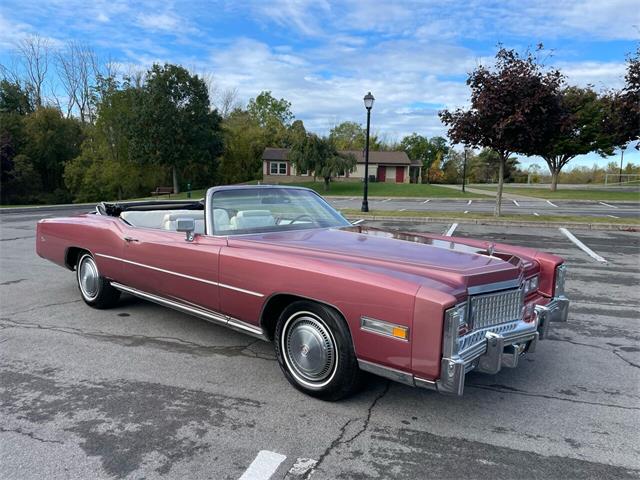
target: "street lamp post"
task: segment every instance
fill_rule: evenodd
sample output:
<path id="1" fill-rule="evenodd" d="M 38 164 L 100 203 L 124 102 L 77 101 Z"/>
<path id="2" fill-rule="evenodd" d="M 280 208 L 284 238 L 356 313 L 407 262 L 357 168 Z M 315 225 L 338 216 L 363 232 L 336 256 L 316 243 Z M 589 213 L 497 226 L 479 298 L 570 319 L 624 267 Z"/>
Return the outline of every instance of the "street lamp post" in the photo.
<path id="1" fill-rule="evenodd" d="M 625 147 L 621 147 L 621 159 L 619 173 L 619 183 L 622 184 L 622 178 L 623 166 L 623 162 Z"/>
<path id="2" fill-rule="evenodd" d="M 369 212 L 368 201 L 368 193 L 369 171 L 369 147 L 370 125 L 370 116 L 373 105 L 375 98 L 369 91 L 364 97 L 364 104 L 367 111 L 367 122 L 365 146 L 365 170 L 364 189 L 364 193 L 362 205 L 361 210 L 363 212 Z"/>

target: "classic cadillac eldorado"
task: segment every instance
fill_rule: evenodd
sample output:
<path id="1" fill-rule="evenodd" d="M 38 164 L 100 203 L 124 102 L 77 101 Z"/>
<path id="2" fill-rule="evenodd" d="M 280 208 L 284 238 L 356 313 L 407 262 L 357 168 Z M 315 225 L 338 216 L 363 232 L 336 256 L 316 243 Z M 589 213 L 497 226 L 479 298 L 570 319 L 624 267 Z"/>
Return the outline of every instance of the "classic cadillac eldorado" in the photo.
<path id="1" fill-rule="evenodd" d="M 327 400 L 337 400 L 357 390 L 364 370 L 408 385 L 462 395 L 467 373 L 473 370 L 495 375 L 503 367 L 516 368 L 521 355 L 533 353 L 539 340 L 547 337 L 551 321 L 566 322 L 569 302 L 564 293 L 565 269 L 562 258 L 536 250 L 464 238 L 393 232 L 351 224 L 311 189 L 279 186 L 228 186 L 210 188 L 203 200 L 99 203 L 93 212 L 77 216 L 41 220 L 37 226 L 37 254 L 75 272 L 81 297 L 92 308 L 106 308 L 116 305 L 122 291 L 274 343 L 278 361 L 287 380 L 300 391 Z"/>

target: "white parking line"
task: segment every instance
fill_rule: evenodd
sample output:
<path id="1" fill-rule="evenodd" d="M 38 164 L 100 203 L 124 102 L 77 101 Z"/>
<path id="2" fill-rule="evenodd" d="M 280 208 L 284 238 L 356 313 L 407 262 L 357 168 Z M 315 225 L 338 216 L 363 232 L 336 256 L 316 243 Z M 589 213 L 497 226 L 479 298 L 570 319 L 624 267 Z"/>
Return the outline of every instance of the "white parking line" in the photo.
<path id="1" fill-rule="evenodd" d="M 256 457 L 240 478 L 240 480 L 268 480 L 273 475 L 280 465 L 286 458 L 286 456 L 270 451 L 263 450 L 258 453 Z"/>
<path id="2" fill-rule="evenodd" d="M 539 216 L 539 215 L 537 212 L 533 212 L 534 217 L 535 216 Z"/>
<path id="3" fill-rule="evenodd" d="M 428 199 L 423 202 L 421 203 L 425 204 L 430 202 L 430 199 Z"/>
<path id="4" fill-rule="evenodd" d="M 604 202 L 598 202 L 599 204 L 612 208 L 616 209 L 619 207 L 612 205 L 608 204 Z"/>
<path id="5" fill-rule="evenodd" d="M 381 203 L 383 203 L 387 202 L 391 200 L 392 199 L 388 198 L 386 199 L 381 201 Z"/>
<path id="6" fill-rule="evenodd" d="M 366 219 L 359 219 L 353 222 L 352 221 L 352 225 L 357 225 L 363 222 Z"/>
<path id="7" fill-rule="evenodd" d="M 444 236 L 451 236 L 454 232 L 458 225 L 458 223 L 453 223 L 449 229 L 447 231 Z"/>
<path id="8" fill-rule="evenodd" d="M 468 200 L 468 201 L 467 205 L 471 205 L 472 204 L 472 200 Z"/>
<path id="9" fill-rule="evenodd" d="M 620 217 L 612 215 L 607 215 L 607 216 L 612 218 L 619 219 Z"/>
<path id="10" fill-rule="evenodd" d="M 466 210 L 462 213 L 466 214 L 470 211 Z"/>
<path id="11" fill-rule="evenodd" d="M 352 201 L 356 199 L 356 197 L 350 197 L 349 200 Z"/>
<path id="12" fill-rule="evenodd" d="M 399 210 L 400 212 L 408 210 L 405 208 L 403 208 Z"/>
<path id="13" fill-rule="evenodd" d="M 515 200 L 512 200 L 513 203 L 518 207 L 520 207 L 519 203 Z"/>
<path id="14" fill-rule="evenodd" d="M 565 228 L 559 228 L 560 231 L 576 245 L 582 250 L 597 261 L 600 262 L 607 263 L 607 261 L 601 256 L 596 253 L 588 247 L 573 235 L 570 231 Z"/>
<path id="15" fill-rule="evenodd" d="M 545 201 L 550 205 L 556 208 L 558 208 L 557 205 L 556 205 L 550 201 L 549 200 Z"/>

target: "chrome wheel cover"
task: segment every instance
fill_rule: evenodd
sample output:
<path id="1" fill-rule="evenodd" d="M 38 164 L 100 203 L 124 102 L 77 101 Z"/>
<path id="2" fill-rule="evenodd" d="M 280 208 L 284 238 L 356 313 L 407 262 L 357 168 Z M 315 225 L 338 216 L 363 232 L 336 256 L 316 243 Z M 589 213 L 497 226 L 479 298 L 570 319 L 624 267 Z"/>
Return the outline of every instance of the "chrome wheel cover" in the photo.
<path id="1" fill-rule="evenodd" d="M 84 298 L 88 300 L 92 300 L 96 298 L 99 292 L 99 273 L 94 260 L 89 255 L 85 255 L 81 260 L 78 266 L 77 275 L 79 287 Z"/>
<path id="2" fill-rule="evenodd" d="M 335 341 L 333 335 L 322 319 L 313 313 L 309 312 L 298 312 L 287 320 L 283 329 L 281 344 L 284 359 L 291 373 L 300 384 L 310 387 L 323 387 L 331 381 L 337 369 L 338 359 Z"/>

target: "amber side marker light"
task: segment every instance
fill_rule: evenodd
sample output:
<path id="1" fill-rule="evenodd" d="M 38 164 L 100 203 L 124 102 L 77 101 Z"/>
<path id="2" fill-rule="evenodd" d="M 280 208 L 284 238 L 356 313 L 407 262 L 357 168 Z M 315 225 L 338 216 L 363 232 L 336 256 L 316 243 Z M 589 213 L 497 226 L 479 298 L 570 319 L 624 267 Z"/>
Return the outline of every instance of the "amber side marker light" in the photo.
<path id="1" fill-rule="evenodd" d="M 406 341 L 409 339 L 409 329 L 406 327 L 388 322 L 367 317 L 361 317 L 361 330 L 367 331 L 395 338 Z"/>

